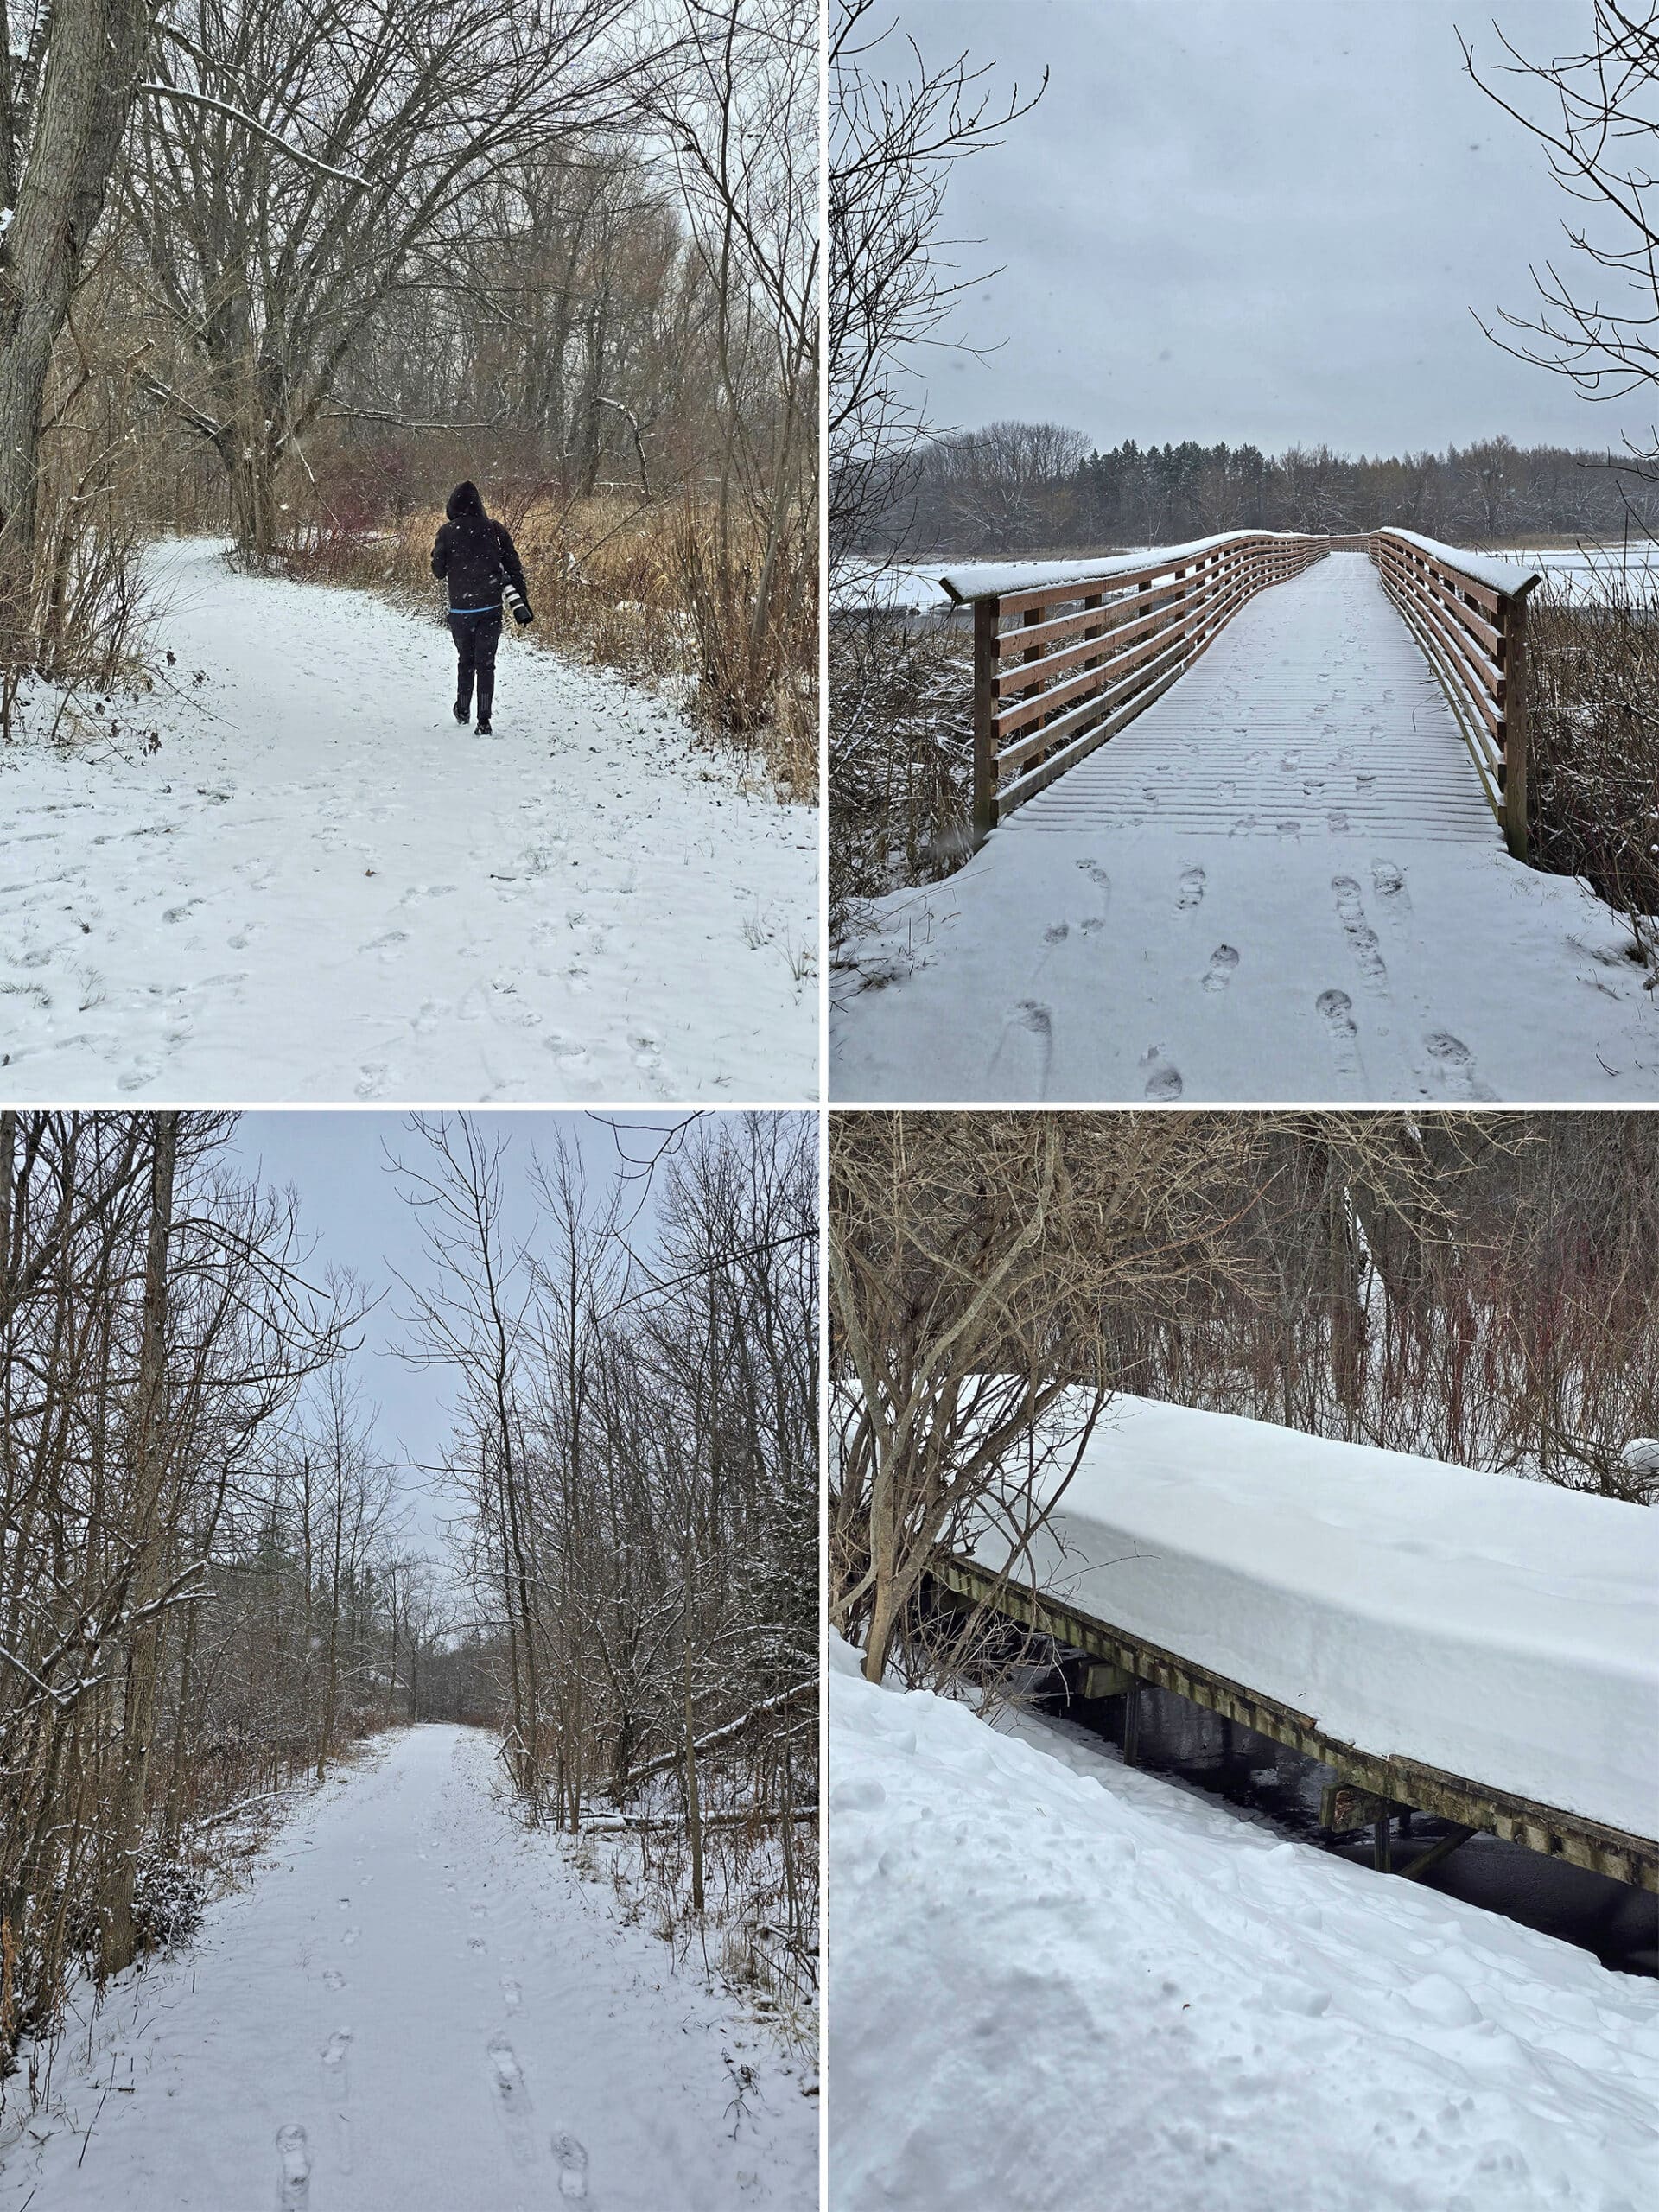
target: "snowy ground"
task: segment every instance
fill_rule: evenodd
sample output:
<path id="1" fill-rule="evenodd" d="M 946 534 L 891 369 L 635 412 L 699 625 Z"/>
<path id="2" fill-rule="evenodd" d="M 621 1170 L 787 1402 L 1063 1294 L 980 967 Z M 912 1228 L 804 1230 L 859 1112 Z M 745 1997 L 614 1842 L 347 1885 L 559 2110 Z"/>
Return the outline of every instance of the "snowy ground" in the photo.
<path id="1" fill-rule="evenodd" d="M 957 1703 L 864 1685 L 841 1646 L 830 1688 L 830 2205 L 833 2212 L 925 2206 L 928 2212 L 1637 2212 L 1659 2190 L 1659 1985 L 1610 1973 L 1586 1954 L 1471 1907 L 1285 1840 L 1036 1720 L 999 1732 Z"/>
<path id="2" fill-rule="evenodd" d="M 158 547 L 152 558 L 166 689 L 109 716 L 118 733 L 63 755 L 38 739 L 47 698 L 35 700 L 29 737 L 0 753 L 0 1096 L 18 1099 L 254 1101 L 732 1098 L 802 1101 L 817 1096 L 817 814 L 780 805 L 691 738 L 661 696 L 507 639 L 501 647 L 494 738 L 480 739 L 452 721 L 454 651 L 443 630 L 362 594 L 232 575 L 213 543 L 192 540 Z"/>
<path id="3" fill-rule="evenodd" d="M 1018 810 L 961 871 L 939 885 L 893 893 L 842 947 L 832 991 L 832 1092 L 838 1101 L 1308 1102 L 1648 1101 L 1659 1097 L 1659 1016 L 1627 930 L 1581 883 L 1521 867 L 1506 855 L 1438 683 L 1361 554 L 1337 554 L 1249 602 L 1185 677 L 1125 730 Z"/>
<path id="4" fill-rule="evenodd" d="M 67 2035 L 54 2077 L 59 2111 L 38 2114 L 0 2156 L 0 2207 L 16 2212 L 535 2212 L 575 2202 L 603 2212 L 805 2212 L 817 2204 L 817 2109 L 804 2069 L 779 2058 L 767 2036 L 693 1979 L 671 1975 L 667 1947 L 607 1912 L 607 1891 L 576 1878 L 551 1838 L 526 1836 L 493 1796 L 492 1745 L 480 1732 L 435 1726 L 403 1732 L 291 1820 L 249 1890 L 216 1905 L 188 1953 L 124 1979 L 92 2026 Z"/>

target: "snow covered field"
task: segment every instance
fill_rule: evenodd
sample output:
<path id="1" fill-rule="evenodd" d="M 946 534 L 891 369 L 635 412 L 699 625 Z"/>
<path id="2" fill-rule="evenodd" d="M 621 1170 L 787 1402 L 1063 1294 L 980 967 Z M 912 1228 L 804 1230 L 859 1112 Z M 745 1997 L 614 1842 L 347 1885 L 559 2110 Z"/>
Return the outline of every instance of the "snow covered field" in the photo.
<path id="1" fill-rule="evenodd" d="M 1376 1756 L 1402 1756 L 1648 1837 L 1659 1836 L 1659 1513 L 1629 1503 L 1292 1431 L 1269 1423 L 1128 1396 L 1115 1401 L 1019 1574 L 1119 1627 L 1311 1715 L 1324 1731 Z M 1007 1541 L 988 1536 L 977 1554 L 995 1571 L 1007 1564 Z"/>
<path id="2" fill-rule="evenodd" d="M 866 1685 L 840 1645 L 830 1686 L 830 2205 L 835 2212 L 927 2207 L 927 2212 L 1639 2212 L 1659 2187 L 1659 1985 L 1610 1973 L 1585 1953 L 1469 1906 L 1280 1839 L 1058 1728 L 1030 1719 L 993 1729 L 958 1703 Z"/>
<path id="3" fill-rule="evenodd" d="M 879 901 L 842 947 L 832 989 L 833 1095 L 839 1101 L 1283 1102 L 1650 1101 L 1659 1096 L 1659 1017 L 1626 928 L 1580 882 L 1524 868 L 1506 855 L 1438 683 L 1361 554 L 1337 554 L 1249 602 L 1182 679 L 1122 732 L 1018 810 L 956 875 Z"/>
<path id="4" fill-rule="evenodd" d="M 671 1976 L 667 1947 L 613 1917 L 606 1889 L 578 1880 L 553 1839 L 525 1835 L 495 1798 L 492 1740 L 474 1731 L 430 1725 L 392 1738 L 289 1821 L 250 1890 L 212 1907 L 202 1935 L 184 1955 L 122 1979 L 88 2031 L 71 2024 L 54 2070 L 55 2107 L 0 2137 L 0 2205 L 13 2212 L 535 2212 L 575 2202 L 603 2212 L 807 2212 L 817 2203 L 817 2107 L 803 2069 L 779 2057 L 769 2037 L 692 1978 Z"/>
<path id="5" fill-rule="evenodd" d="M 187 540 L 157 548 L 151 561 L 167 688 L 99 720 L 118 730 L 64 755 L 39 741 L 42 694 L 26 739 L 0 752 L 0 1096 L 10 1099 L 380 1100 L 811 1099 L 817 1092 L 817 817 L 814 809 L 780 805 L 691 736 L 664 697 L 507 639 L 501 649 L 493 739 L 453 722 L 454 651 L 445 632 L 363 594 L 231 574 L 213 543 Z"/>

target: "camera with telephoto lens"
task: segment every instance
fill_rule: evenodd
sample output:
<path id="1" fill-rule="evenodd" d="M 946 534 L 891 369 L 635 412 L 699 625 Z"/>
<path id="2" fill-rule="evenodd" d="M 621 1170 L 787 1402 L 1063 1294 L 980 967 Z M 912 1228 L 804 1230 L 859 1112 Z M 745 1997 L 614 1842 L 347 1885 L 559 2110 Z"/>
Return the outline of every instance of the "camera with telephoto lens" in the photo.
<path id="1" fill-rule="evenodd" d="M 504 598 L 516 622 L 522 626 L 530 624 L 534 619 L 531 609 L 523 596 L 511 582 L 505 582 L 504 587 Z"/>

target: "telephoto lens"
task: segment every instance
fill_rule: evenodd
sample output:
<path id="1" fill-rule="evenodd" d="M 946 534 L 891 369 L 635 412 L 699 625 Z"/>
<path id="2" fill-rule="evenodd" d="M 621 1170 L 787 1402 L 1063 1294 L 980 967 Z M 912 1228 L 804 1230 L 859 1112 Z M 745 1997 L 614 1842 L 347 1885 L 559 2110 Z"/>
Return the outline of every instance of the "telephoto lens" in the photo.
<path id="1" fill-rule="evenodd" d="M 530 624 L 534 620 L 532 611 L 520 593 L 509 582 L 504 585 L 504 597 L 516 621 L 522 626 Z"/>

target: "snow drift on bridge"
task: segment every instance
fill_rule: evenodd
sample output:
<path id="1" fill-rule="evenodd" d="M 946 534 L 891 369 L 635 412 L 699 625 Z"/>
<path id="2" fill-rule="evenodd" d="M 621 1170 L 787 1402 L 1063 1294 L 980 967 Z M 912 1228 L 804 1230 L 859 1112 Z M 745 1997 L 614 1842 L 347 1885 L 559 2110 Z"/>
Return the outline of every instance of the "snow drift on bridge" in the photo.
<path id="1" fill-rule="evenodd" d="M 1377 1757 L 1402 1757 L 1650 1839 L 1659 1828 L 1659 1513 L 1630 1503 L 1377 1448 L 1325 1440 L 1255 1421 L 1127 1396 L 1116 1402 L 1029 1555 L 1039 1586 L 1093 1615 L 1313 1717 L 1323 1731 Z M 988 1536 L 976 1555 L 999 1572 L 1007 1560 L 1007 1541 Z"/>
<path id="2" fill-rule="evenodd" d="M 830 1682 L 829 1739 L 833 1944 L 830 2202 L 833 2212 L 925 2206 L 928 2212 L 1629 2212 L 1650 2201 L 1659 2145 L 1659 1986 L 1611 1973 L 1581 1951 L 1469 1906 L 1286 1841 L 1050 1724 L 1020 1721 L 1015 1741 L 956 1703 L 865 1684 L 843 1644 Z"/>

